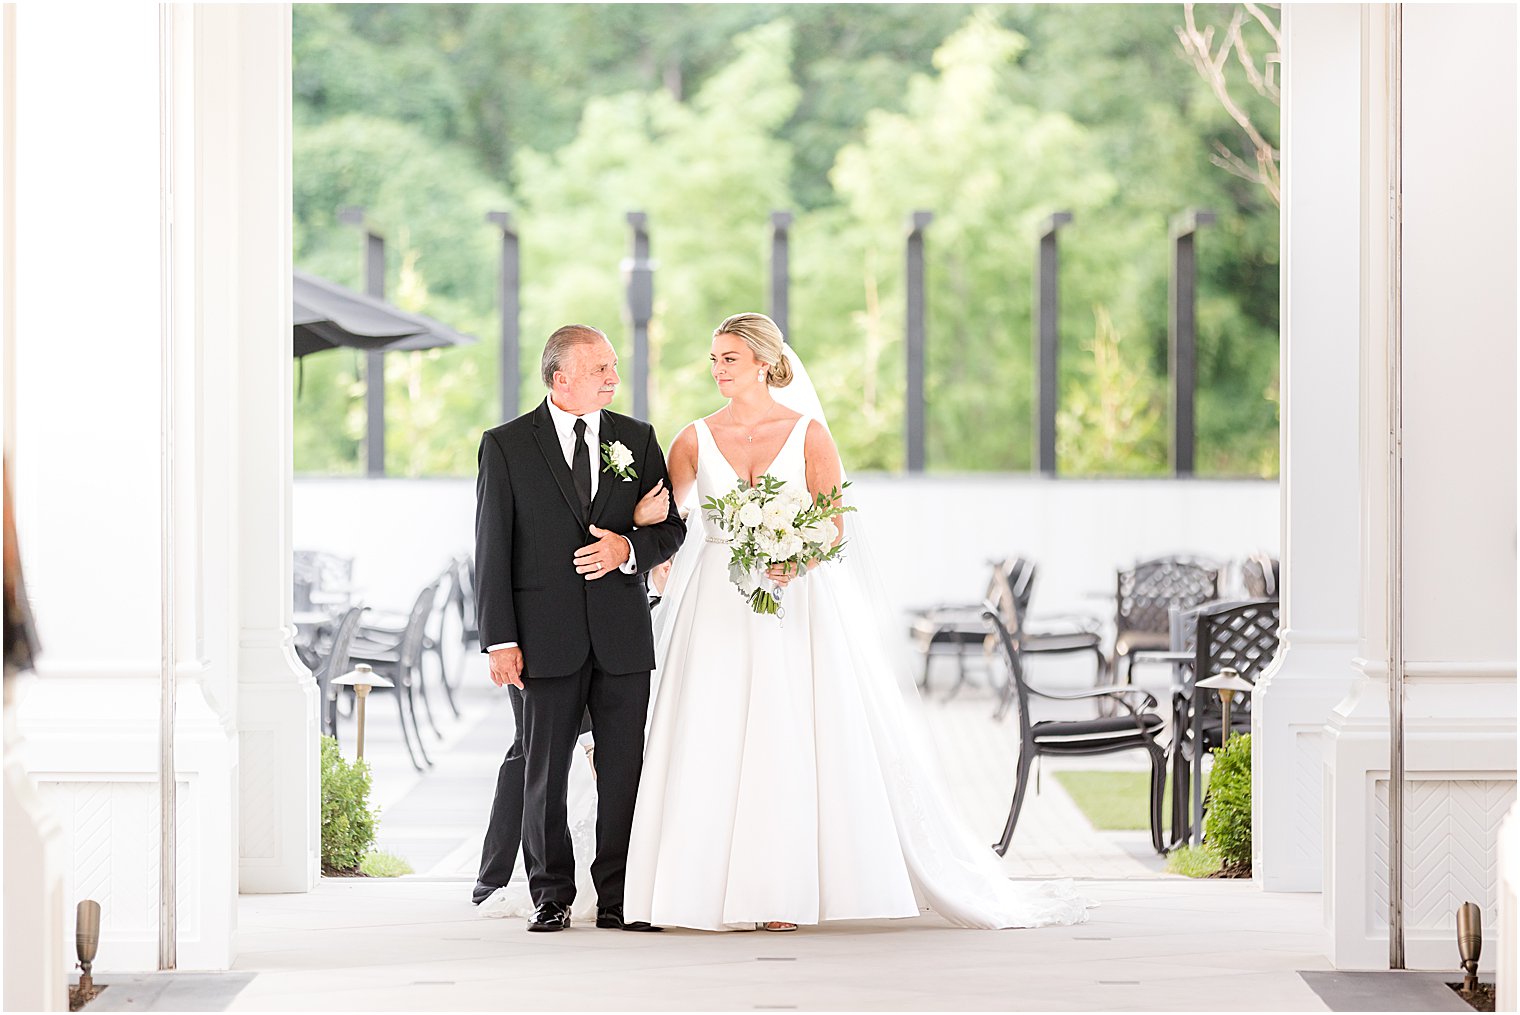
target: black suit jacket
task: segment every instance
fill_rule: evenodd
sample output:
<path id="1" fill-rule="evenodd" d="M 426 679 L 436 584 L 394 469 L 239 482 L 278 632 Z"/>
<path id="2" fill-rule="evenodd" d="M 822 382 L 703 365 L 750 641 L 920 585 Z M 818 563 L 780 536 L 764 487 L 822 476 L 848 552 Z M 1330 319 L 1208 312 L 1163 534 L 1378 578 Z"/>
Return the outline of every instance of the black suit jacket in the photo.
<path id="1" fill-rule="evenodd" d="M 568 466 L 545 401 L 532 412 L 483 433 L 478 460 L 476 536 L 480 646 L 516 641 L 524 653 L 525 678 L 561 677 L 578 671 L 590 653 L 606 673 L 647 672 L 655 665 L 644 573 L 672 556 L 683 541 L 686 527 L 673 505 L 664 522 L 635 530 L 632 514 L 640 497 L 666 476 L 665 458 L 651 424 L 602 409 L 599 439 L 601 443 L 622 442 L 633 454 L 637 480 L 625 481 L 611 472 L 595 453 L 591 465 L 601 471 L 589 518 L 583 518 Z M 575 571 L 574 551 L 592 541 L 588 524 L 626 535 L 633 545 L 639 574 L 610 573 L 590 582 Z"/>

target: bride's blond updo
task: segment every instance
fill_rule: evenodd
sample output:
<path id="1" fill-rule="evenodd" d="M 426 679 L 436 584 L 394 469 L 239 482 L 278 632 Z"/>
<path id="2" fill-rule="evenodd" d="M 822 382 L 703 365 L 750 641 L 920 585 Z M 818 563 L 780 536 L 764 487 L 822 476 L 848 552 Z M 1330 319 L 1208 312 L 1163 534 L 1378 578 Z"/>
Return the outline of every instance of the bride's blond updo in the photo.
<path id="1" fill-rule="evenodd" d="M 731 334 L 741 339 L 759 362 L 766 366 L 766 380 L 771 387 L 786 387 L 793 378 L 790 362 L 783 356 L 784 340 L 779 327 L 767 316 L 757 313 L 740 313 L 726 318 L 714 331 L 712 335 Z"/>

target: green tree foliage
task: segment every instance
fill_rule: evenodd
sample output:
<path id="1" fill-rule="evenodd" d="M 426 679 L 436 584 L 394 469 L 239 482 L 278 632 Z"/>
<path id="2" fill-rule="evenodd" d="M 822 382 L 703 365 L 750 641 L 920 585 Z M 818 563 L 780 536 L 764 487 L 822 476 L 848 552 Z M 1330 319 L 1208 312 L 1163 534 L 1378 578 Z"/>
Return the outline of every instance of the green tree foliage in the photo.
<path id="1" fill-rule="evenodd" d="M 1037 225 L 1054 210 L 1072 210 L 1076 221 L 1062 232 L 1061 471 L 1136 474 L 1164 471 L 1168 220 L 1187 206 L 1214 209 L 1220 222 L 1199 235 L 1199 472 L 1274 475 L 1277 467 L 1277 210 L 1258 187 L 1209 163 L 1215 141 L 1238 145 L 1238 129 L 1183 56 L 1175 35 L 1181 9 L 1154 5 L 310 5 L 295 10 L 296 258 L 299 266 L 358 288 L 361 238 L 335 219 L 339 205 L 361 204 L 387 238 L 389 298 L 483 338 L 472 348 L 387 356 L 387 469 L 395 474 L 472 473 L 479 430 L 497 422 L 496 232 L 482 220 L 487 209 L 512 210 L 523 238 L 523 404 L 538 399 L 537 344 L 557 324 L 579 320 L 606 328 L 631 368 L 620 266 L 629 246 L 625 212 L 647 211 L 657 269 L 650 363 L 652 416 L 667 442 L 681 423 L 717 408 L 705 357 L 712 326 L 732 311 L 764 308 L 769 211 L 793 208 L 791 341 L 806 355 L 846 459 L 855 470 L 902 467 L 905 218 L 916 207 L 936 213 L 928 234 L 930 468 L 950 470 L 1029 469 L 1033 442 L 1032 275 Z M 361 358 L 342 350 L 306 358 L 296 413 L 296 465 L 300 471 L 358 472 L 364 421 Z M 1252 108 L 1256 123 L 1276 134 L 1276 109 Z"/>

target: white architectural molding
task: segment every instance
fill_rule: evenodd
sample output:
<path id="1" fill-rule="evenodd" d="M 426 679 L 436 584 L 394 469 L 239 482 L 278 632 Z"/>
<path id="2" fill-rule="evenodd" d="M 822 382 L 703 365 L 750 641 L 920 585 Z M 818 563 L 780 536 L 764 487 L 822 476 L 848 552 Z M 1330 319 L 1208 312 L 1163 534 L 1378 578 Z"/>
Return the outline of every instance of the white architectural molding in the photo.
<path id="1" fill-rule="evenodd" d="M 1469 899 L 1484 907 L 1486 936 L 1492 939 L 1498 897 L 1498 828 L 1515 797 L 1515 189 L 1516 147 L 1513 7 L 1403 7 L 1403 41 L 1402 520 L 1390 513 L 1392 334 L 1389 147 L 1394 139 L 1387 90 L 1391 10 L 1367 7 L 1364 21 L 1362 209 L 1361 675 L 1326 727 L 1328 842 L 1325 885 L 1331 961 L 1339 968 L 1384 968 L 1388 962 L 1389 743 L 1388 670 L 1393 636 L 1401 637 L 1407 658 L 1405 699 L 1404 921 L 1406 962 L 1410 968 L 1451 968 L 1456 907 Z M 1396 629 L 1389 627 L 1390 527 L 1395 524 L 1402 551 L 1404 611 Z M 1460 42 L 1462 61 L 1449 57 Z"/>
<path id="2" fill-rule="evenodd" d="M 1360 7 L 1342 4 L 1284 6 L 1282 278 L 1282 464 L 1281 489 L 1283 637 L 1279 657 L 1258 681 L 1253 698 L 1253 868 L 1257 882 L 1268 891 L 1317 891 L 1321 887 L 1323 858 L 1323 725 L 1356 676 L 1350 661 L 1356 652 L 1358 590 L 1357 400 L 1348 394 L 1356 390 L 1359 302 L 1357 297 L 1360 79 L 1346 53 L 1356 51 L 1361 29 Z"/>

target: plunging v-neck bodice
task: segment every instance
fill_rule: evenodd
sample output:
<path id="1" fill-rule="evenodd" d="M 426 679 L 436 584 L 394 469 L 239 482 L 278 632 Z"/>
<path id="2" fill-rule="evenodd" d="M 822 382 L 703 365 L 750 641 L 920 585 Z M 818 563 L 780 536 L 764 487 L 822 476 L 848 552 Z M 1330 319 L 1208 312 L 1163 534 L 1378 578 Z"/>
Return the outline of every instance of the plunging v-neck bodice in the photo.
<path id="1" fill-rule="evenodd" d="M 699 504 L 710 498 L 720 498 L 733 490 L 737 482 L 746 481 L 721 452 L 705 420 L 698 419 L 695 424 L 698 437 L 698 457 L 696 483 Z M 799 488 L 806 494 L 806 464 L 804 450 L 809 417 L 801 416 L 794 424 L 791 432 L 769 465 L 754 476 L 768 475 Z M 721 540 L 722 532 L 703 514 L 704 533 L 716 541 Z"/>
<path id="2" fill-rule="evenodd" d="M 793 477 L 778 474 L 778 465 L 783 471 L 791 464 L 787 457 L 794 444 L 798 442 L 798 433 L 805 433 L 808 416 L 799 416 L 783 444 L 767 467 L 757 472 L 754 477 L 770 474 L 781 480 L 791 482 Z M 698 474 L 700 478 L 704 463 L 716 458 L 737 479 L 745 479 L 717 446 L 716 440 L 704 418 L 697 421 L 699 435 L 706 437 L 705 443 L 699 439 Z M 802 476 L 805 482 L 805 463 L 799 453 L 798 458 L 802 467 Z"/>

